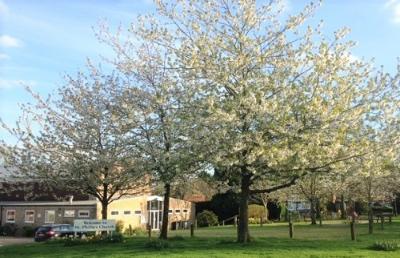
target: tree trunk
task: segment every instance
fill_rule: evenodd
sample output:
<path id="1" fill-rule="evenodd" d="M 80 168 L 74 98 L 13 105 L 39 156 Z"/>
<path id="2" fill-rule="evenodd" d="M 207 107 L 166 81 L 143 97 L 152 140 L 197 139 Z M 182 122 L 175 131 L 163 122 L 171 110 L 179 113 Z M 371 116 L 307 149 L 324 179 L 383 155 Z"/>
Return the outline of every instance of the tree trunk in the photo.
<path id="1" fill-rule="evenodd" d="M 250 176 L 246 174 L 248 173 L 242 173 L 241 184 L 240 200 L 239 207 L 239 219 L 237 242 L 242 243 L 246 243 L 250 241 L 248 223 L 248 201 L 250 194 Z M 246 168 L 243 169 L 246 170 Z"/>
<path id="2" fill-rule="evenodd" d="M 101 213 L 102 215 L 102 219 L 106 220 L 107 218 L 108 208 L 108 204 L 107 200 L 103 200 L 101 203 L 102 205 L 102 209 Z"/>
<path id="3" fill-rule="evenodd" d="M 167 239 L 168 237 L 168 227 L 169 221 L 168 217 L 169 207 L 170 189 L 171 187 L 169 183 L 168 183 L 166 184 L 165 185 L 164 200 L 163 211 L 162 222 L 160 234 L 159 238 L 162 239 Z"/>
<path id="4" fill-rule="evenodd" d="M 368 179 L 367 191 L 368 189 L 368 233 L 371 234 L 373 233 L 373 218 L 372 201 L 372 181 L 370 177 Z"/>
<path id="5" fill-rule="evenodd" d="M 373 203 L 369 202 L 368 215 L 368 233 L 371 234 L 373 233 L 373 219 L 372 204 Z"/>
<path id="6" fill-rule="evenodd" d="M 267 201 L 264 206 L 265 208 L 265 218 L 264 218 L 267 223 L 269 220 L 269 211 L 267 205 L 268 207 L 268 201 Z"/>
<path id="7" fill-rule="evenodd" d="M 310 215 L 311 219 L 311 223 L 312 225 L 316 225 L 317 224 L 316 217 L 316 202 L 315 198 L 312 198 L 311 200 Z"/>
<path id="8" fill-rule="evenodd" d="M 319 219 L 321 218 L 321 209 L 320 200 L 318 197 L 316 200 L 316 218 Z"/>
<path id="9" fill-rule="evenodd" d="M 290 214 L 289 213 L 288 206 L 288 202 L 286 199 L 286 204 L 284 218 L 285 221 L 289 221 Z"/>
<path id="10" fill-rule="evenodd" d="M 104 220 L 108 219 L 107 218 L 108 208 L 108 202 L 105 197 L 101 202 L 102 208 L 101 213 L 103 221 Z M 107 235 L 107 231 L 101 231 L 101 233 L 103 236 Z"/>
<path id="11" fill-rule="evenodd" d="M 345 207 L 346 205 L 344 200 L 344 196 L 342 193 L 341 198 L 340 207 L 341 215 L 341 219 L 346 219 L 347 215 L 346 217 L 347 214 L 346 213 L 346 207 Z"/>

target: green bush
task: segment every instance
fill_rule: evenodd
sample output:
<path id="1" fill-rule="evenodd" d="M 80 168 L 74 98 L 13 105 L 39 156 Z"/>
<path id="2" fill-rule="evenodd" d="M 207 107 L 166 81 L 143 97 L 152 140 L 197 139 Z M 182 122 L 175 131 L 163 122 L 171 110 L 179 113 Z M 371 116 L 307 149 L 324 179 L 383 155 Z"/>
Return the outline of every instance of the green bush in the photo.
<path id="1" fill-rule="evenodd" d="M 251 218 L 258 219 L 258 222 L 260 217 L 265 218 L 266 214 L 266 210 L 264 206 L 253 204 L 252 204 L 248 206 L 248 217 Z"/>
<path id="2" fill-rule="evenodd" d="M 168 241 L 160 239 L 152 239 L 145 243 L 145 247 L 151 249 L 160 250 L 165 249 L 169 247 L 169 245 Z"/>
<path id="3" fill-rule="evenodd" d="M 388 240 L 384 241 L 378 241 L 373 244 L 372 248 L 373 250 L 384 251 L 394 251 L 400 249 L 400 243 L 393 241 Z"/>
<path id="4" fill-rule="evenodd" d="M 127 228 L 124 231 L 124 235 L 130 236 L 145 235 L 147 234 L 147 231 L 144 229 L 140 227 L 132 228 L 131 226 Z"/>
<path id="5" fill-rule="evenodd" d="M 73 246 L 89 244 L 106 243 L 121 243 L 125 241 L 124 236 L 120 233 L 112 233 L 114 234 L 100 235 L 96 235 L 85 238 L 73 238 L 57 239 L 49 241 L 47 242 L 60 243 L 64 243 L 64 246 Z"/>
<path id="6" fill-rule="evenodd" d="M 393 212 L 393 207 L 391 207 L 391 206 L 387 204 L 383 205 L 376 204 L 371 207 L 373 212 L 375 213 L 388 212 Z"/>
<path id="7" fill-rule="evenodd" d="M 205 210 L 197 215 L 197 223 L 199 227 L 203 227 L 212 226 L 218 225 L 218 218 L 216 214 L 211 211 L 207 210 Z"/>
<path id="8" fill-rule="evenodd" d="M 22 228 L 23 232 L 23 236 L 26 237 L 33 237 L 35 232 L 33 227 L 29 226 L 25 226 Z"/>
<path id="9" fill-rule="evenodd" d="M 122 220 L 118 220 L 116 223 L 116 232 L 121 233 L 122 233 L 124 226 L 124 222 Z"/>
<path id="10" fill-rule="evenodd" d="M 7 236 L 15 236 L 18 229 L 18 227 L 14 224 L 9 223 L 7 224 L 6 224 L 0 227 L 0 235 Z"/>
<path id="11" fill-rule="evenodd" d="M 258 218 L 254 218 L 250 217 L 248 220 L 248 223 L 251 224 L 259 224 L 260 223 L 260 219 Z"/>

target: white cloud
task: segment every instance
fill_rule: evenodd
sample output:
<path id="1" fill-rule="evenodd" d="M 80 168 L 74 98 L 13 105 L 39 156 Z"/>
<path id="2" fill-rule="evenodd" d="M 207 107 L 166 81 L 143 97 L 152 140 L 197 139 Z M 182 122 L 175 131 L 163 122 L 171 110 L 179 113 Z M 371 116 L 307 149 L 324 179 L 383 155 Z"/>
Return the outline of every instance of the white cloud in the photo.
<path id="1" fill-rule="evenodd" d="M 384 4 L 384 8 L 389 10 L 392 14 L 392 22 L 397 23 L 395 24 L 400 24 L 400 0 L 389 0 Z"/>
<path id="2" fill-rule="evenodd" d="M 22 42 L 18 39 L 8 35 L 1 35 L 0 38 L 0 47 L 20 47 L 22 46 Z"/>
<path id="3" fill-rule="evenodd" d="M 0 60 L 3 60 L 10 59 L 10 58 L 7 54 L 1 53 L 0 54 Z"/>
<path id="4" fill-rule="evenodd" d="M 36 83 L 35 81 L 17 80 L 4 79 L 0 79 L 0 89 L 10 89 L 14 88 L 23 87 L 29 85 L 27 86 L 32 86 L 36 85 Z"/>
<path id="5" fill-rule="evenodd" d="M 388 8 L 397 3 L 399 1 L 397 0 L 390 0 L 386 1 L 386 3 L 384 4 L 384 8 Z"/>
<path id="6" fill-rule="evenodd" d="M 1 0 L 0 1 L 0 13 L 1 15 L 5 15 L 8 14 L 9 10 L 8 6 Z"/>

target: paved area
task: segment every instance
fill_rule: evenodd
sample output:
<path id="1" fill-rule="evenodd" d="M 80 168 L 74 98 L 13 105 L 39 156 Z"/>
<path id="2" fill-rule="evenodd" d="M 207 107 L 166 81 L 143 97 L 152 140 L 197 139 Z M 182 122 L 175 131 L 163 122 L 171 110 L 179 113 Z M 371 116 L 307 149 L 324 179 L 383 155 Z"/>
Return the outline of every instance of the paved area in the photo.
<path id="1" fill-rule="evenodd" d="M 33 243 L 33 238 L 27 238 L 9 237 L 0 237 L 0 247 L 2 246 L 18 244 L 22 244 Z"/>

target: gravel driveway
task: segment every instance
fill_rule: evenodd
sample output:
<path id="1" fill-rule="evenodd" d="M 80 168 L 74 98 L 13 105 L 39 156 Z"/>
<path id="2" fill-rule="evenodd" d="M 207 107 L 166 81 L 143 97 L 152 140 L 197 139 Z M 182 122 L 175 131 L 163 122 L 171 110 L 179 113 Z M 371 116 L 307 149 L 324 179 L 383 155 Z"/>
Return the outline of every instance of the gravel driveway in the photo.
<path id="1" fill-rule="evenodd" d="M 0 237 L 0 247 L 2 246 L 18 244 L 22 244 L 33 243 L 33 238 L 27 238 L 9 237 Z"/>

